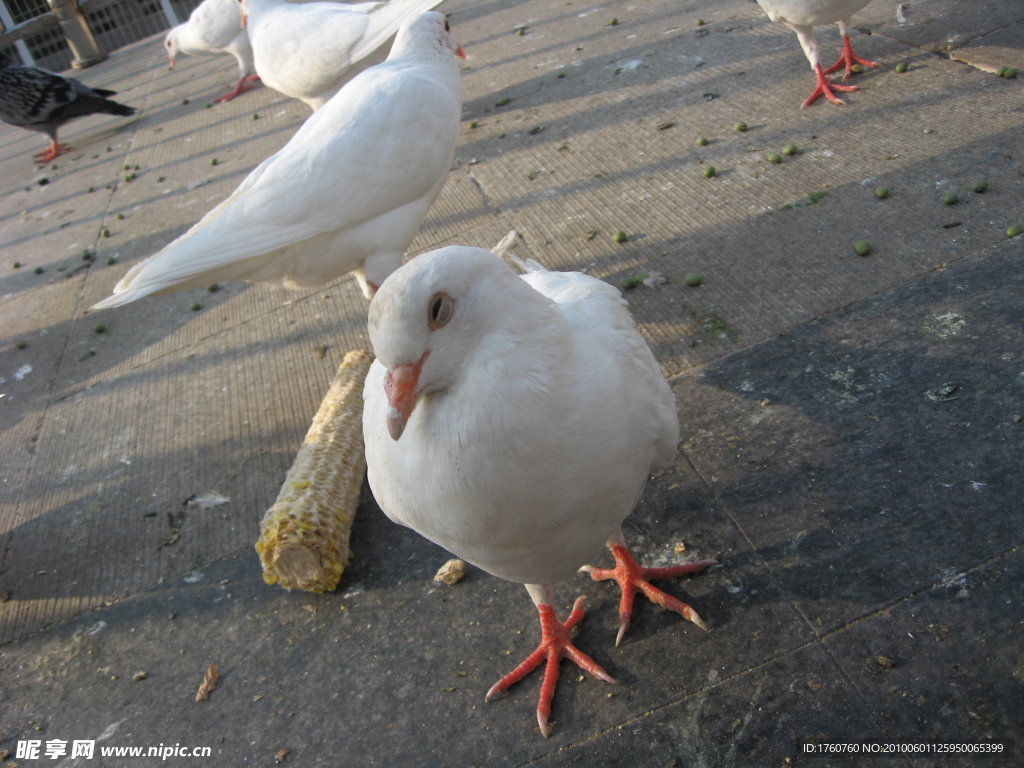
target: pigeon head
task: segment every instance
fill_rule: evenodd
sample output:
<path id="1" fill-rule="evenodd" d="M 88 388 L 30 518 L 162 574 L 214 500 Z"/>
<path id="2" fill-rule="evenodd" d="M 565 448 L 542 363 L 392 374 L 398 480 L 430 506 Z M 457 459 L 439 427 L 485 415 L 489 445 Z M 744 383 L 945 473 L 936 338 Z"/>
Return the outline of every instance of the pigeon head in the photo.
<path id="1" fill-rule="evenodd" d="M 387 369 L 384 386 L 388 399 L 388 429 L 393 440 L 400 438 L 413 411 L 421 398 L 439 394 L 460 384 L 469 360 L 482 360 L 486 367 L 489 358 L 502 355 L 501 343 L 513 343 L 513 336 L 504 333 L 515 314 L 515 309 L 534 300 L 544 302 L 543 297 L 527 285 L 498 257 L 484 249 L 459 246 L 450 246 L 416 257 L 398 269 L 385 280 L 370 306 L 368 323 L 370 339 L 377 359 Z"/>
<path id="2" fill-rule="evenodd" d="M 439 56 L 447 58 L 449 53 L 463 59 L 467 57 L 450 29 L 449 19 L 443 14 L 433 10 L 407 19 L 399 28 L 388 59 L 392 59 L 405 56 L 418 57 L 428 56 L 433 57 Z"/>
<path id="3" fill-rule="evenodd" d="M 180 50 L 178 39 L 178 35 L 180 27 L 175 27 L 168 32 L 164 44 L 168 55 L 170 68 L 174 68 L 175 64 L 176 58 Z"/>

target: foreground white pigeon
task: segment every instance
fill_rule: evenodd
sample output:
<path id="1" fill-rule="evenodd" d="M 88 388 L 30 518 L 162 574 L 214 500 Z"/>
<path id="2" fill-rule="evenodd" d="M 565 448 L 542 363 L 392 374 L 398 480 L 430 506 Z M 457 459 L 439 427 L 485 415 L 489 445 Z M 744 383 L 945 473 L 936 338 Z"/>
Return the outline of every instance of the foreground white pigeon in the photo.
<path id="1" fill-rule="evenodd" d="M 542 643 L 520 666 L 489 689 L 488 700 L 546 661 L 537 712 L 538 722 L 545 737 L 560 658 L 564 655 L 602 680 L 615 681 L 568 639 L 571 628 L 583 618 L 580 596 L 565 624 L 556 619 L 550 584 L 571 577 L 607 543 L 614 553 L 616 569 L 588 569 L 594 578 L 616 578 L 623 586 L 619 639 L 628 627 L 634 588 L 704 627 L 694 610 L 650 585 L 648 579 L 701 571 L 716 561 L 708 560 L 667 569 L 642 569 L 627 550 L 620 526 L 642 495 L 649 474 L 672 463 L 679 433 L 674 397 L 652 353 L 637 331 L 618 290 L 582 273 L 549 272 L 531 260 L 520 277 L 495 254 L 481 249 L 453 246 L 412 259 L 387 279 L 369 309 L 369 332 L 376 358 L 365 382 L 363 423 L 369 483 L 384 514 L 497 577 L 524 583 L 540 614 Z"/>
<path id="2" fill-rule="evenodd" d="M 845 68 L 843 80 L 849 79 L 854 64 L 876 68 L 879 64 L 859 57 L 853 53 L 850 41 L 848 23 L 851 16 L 869 4 L 870 0 L 756 0 L 772 21 L 782 21 L 796 33 L 807 58 L 816 74 L 817 82 L 815 89 L 801 106 L 807 107 L 823 95 L 831 102 L 840 105 L 846 103 L 835 95 L 834 91 L 848 92 L 858 90 L 857 86 L 844 85 L 831 82 L 826 75 L 841 68 Z M 827 69 L 822 68 L 812 27 L 838 23 L 842 39 L 842 46 L 839 59 Z"/>
<path id="3" fill-rule="evenodd" d="M 293 288 L 319 286 L 353 271 L 368 299 L 401 262 L 403 254 L 443 184 L 453 160 L 461 112 L 461 79 L 456 56 L 464 56 L 443 14 L 430 11 L 403 24 L 387 61 L 360 74 L 321 110 L 308 119 L 284 148 L 258 166 L 226 200 L 166 248 L 134 266 L 114 288 L 114 294 L 92 308 L 114 307 L 148 296 L 233 280 L 282 284 Z"/>
<path id="4" fill-rule="evenodd" d="M 237 0 L 204 0 L 192 13 L 188 21 L 173 28 L 166 34 L 165 43 L 171 69 L 175 66 L 176 58 L 179 54 L 200 55 L 230 54 L 236 59 L 239 69 L 239 79 L 236 87 L 215 99 L 214 103 L 230 101 L 249 88 L 249 82 L 260 79 L 254 74 L 253 53 L 247 32 L 242 27 Z"/>
<path id="5" fill-rule="evenodd" d="M 390 41 L 403 21 L 436 7 L 443 0 L 395 0 L 349 5 L 337 2 L 292 3 L 285 0 L 240 0 L 243 23 L 248 29 L 254 52 L 256 70 L 264 84 L 288 96 L 302 100 L 316 112 L 347 82 L 365 68 L 385 59 Z"/>

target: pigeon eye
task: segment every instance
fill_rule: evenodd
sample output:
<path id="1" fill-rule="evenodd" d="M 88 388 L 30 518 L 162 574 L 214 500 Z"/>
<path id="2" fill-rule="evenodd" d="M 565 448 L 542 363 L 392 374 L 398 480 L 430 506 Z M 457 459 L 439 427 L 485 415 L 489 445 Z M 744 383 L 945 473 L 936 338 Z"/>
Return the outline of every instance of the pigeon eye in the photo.
<path id="1" fill-rule="evenodd" d="M 444 24 L 445 28 L 445 31 L 450 31 L 450 26 L 449 21 L 446 17 Z"/>
<path id="2" fill-rule="evenodd" d="M 431 330 L 435 330 L 447 324 L 451 318 L 454 311 L 454 300 L 446 293 L 440 292 L 431 297 L 428 312 L 428 325 Z"/>

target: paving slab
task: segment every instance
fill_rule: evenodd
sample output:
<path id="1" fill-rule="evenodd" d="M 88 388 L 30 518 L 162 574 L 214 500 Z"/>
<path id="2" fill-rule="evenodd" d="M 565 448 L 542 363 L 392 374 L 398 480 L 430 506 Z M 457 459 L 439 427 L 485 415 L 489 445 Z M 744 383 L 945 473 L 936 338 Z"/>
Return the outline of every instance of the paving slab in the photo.
<path id="1" fill-rule="evenodd" d="M 157 35 L 74 75 L 141 109 L 133 119 L 85 118 L 61 131 L 75 151 L 42 169 L 29 162 L 40 136 L 0 125 L 0 691 L 0 752 L 28 739 L 95 739 L 100 746 L 186 745 L 212 749 L 185 764 L 273 766 L 283 748 L 294 765 L 729 765 L 832 764 L 799 754 L 798 739 L 1015 739 L 1011 762 L 1022 759 L 1020 609 L 1022 387 L 1021 241 L 1004 233 L 1024 219 L 1024 81 L 995 77 L 987 64 L 1019 55 L 1024 3 L 903 2 L 874 2 L 854 18 L 857 51 L 880 62 L 842 106 L 798 107 L 814 83 L 794 35 L 747 0 L 553 3 L 536 0 L 449 0 L 444 7 L 465 50 L 463 128 L 451 175 L 408 253 L 454 243 L 489 247 L 515 227 L 521 253 L 554 268 L 584 270 L 611 283 L 658 271 L 667 281 L 623 291 L 676 393 L 683 432 L 676 464 L 652 480 L 625 533 L 648 565 L 716 556 L 720 566 L 666 586 L 706 619 L 710 632 L 642 604 L 624 643 L 615 648 L 616 592 L 583 576 L 555 588 L 561 614 L 583 593 L 589 610 L 576 641 L 621 682 L 613 687 L 566 668 L 554 702 L 555 735 L 545 741 L 535 727 L 536 676 L 489 704 L 484 691 L 534 647 L 537 621 L 523 589 L 476 570 L 451 589 L 430 580 L 448 554 L 384 518 L 365 487 L 352 538 L 354 557 L 336 593 L 311 596 L 264 585 L 252 543 L 342 355 L 366 344 L 365 303 L 352 278 L 300 292 L 238 283 L 158 297 L 103 313 L 87 312 L 133 264 L 181 234 L 293 135 L 309 109 L 262 86 L 227 104 L 206 107 L 236 80 L 231 58 L 184 58 L 170 71 Z M 193 697 L 211 660 L 222 676 L 207 703 Z M 847 764 L 972 765 L 978 761 L 867 760 Z M 766 157 L 789 142 L 801 149 L 778 165 Z M 231 501 L 204 509 L 195 497 L 213 492 Z M 818 31 L 823 50 L 839 41 L 833 29 Z M 851 249 L 862 238 L 873 246 L 866 258 Z"/>

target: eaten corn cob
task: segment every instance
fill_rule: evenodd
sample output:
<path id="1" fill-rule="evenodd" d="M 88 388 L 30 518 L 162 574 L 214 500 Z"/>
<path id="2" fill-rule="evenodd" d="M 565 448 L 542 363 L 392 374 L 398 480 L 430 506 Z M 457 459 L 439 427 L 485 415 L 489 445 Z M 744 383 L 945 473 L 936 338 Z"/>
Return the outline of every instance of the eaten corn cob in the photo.
<path id="1" fill-rule="evenodd" d="M 261 535 L 255 546 L 262 563 L 264 580 L 269 584 L 277 583 L 288 589 L 296 588 L 318 593 L 335 589 L 348 560 L 350 531 L 366 467 L 362 429 L 363 383 L 373 359 L 371 352 L 356 350 L 346 355 L 290 469 L 275 503 L 266 513 L 261 524 Z"/>

